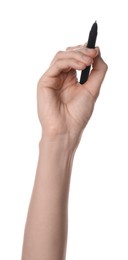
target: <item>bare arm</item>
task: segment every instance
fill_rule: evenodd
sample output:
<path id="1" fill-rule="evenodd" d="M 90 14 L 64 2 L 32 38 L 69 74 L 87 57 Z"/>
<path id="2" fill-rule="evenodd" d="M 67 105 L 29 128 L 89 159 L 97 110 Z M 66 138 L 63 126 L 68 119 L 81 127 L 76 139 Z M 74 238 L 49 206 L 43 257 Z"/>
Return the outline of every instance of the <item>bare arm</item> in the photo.
<path id="1" fill-rule="evenodd" d="M 94 105 L 107 69 L 106 65 L 98 53 L 98 49 L 94 50 L 89 50 L 83 46 L 77 46 L 75 47 L 69 48 L 64 52 L 59 52 L 54 58 L 49 68 L 41 78 L 38 84 L 37 98 L 39 119 L 42 127 L 42 136 L 39 145 L 39 157 L 34 185 L 27 218 L 25 230 L 22 256 L 22 260 L 64 260 L 66 255 L 66 249 L 68 225 L 68 197 L 69 193 L 71 172 L 74 155 L 77 147 L 81 138 L 82 133 L 93 111 Z M 83 85 L 79 84 L 76 77 L 76 69 L 82 69 L 93 63 L 93 69 L 87 82 Z"/>

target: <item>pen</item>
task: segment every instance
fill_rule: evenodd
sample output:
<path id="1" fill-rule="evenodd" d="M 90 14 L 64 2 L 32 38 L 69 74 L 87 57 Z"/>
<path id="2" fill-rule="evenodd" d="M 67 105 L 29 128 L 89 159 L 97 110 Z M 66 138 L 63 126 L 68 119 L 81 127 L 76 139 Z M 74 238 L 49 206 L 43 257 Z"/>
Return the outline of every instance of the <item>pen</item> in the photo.
<path id="1" fill-rule="evenodd" d="M 97 35 L 97 22 L 95 22 L 92 26 L 91 30 L 90 31 L 88 40 L 87 44 L 87 48 L 95 48 L 95 46 Z M 80 84 L 84 84 L 87 80 L 90 72 L 91 66 L 87 66 L 81 73 Z"/>

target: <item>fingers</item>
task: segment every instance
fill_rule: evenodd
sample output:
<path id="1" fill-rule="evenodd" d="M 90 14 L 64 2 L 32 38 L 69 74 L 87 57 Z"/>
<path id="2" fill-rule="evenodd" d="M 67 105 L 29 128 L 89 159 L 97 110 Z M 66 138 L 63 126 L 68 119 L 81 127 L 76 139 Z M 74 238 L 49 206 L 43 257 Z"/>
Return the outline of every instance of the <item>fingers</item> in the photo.
<path id="1" fill-rule="evenodd" d="M 89 77 L 88 81 L 84 84 L 83 85 L 87 90 L 88 88 L 88 90 L 95 98 L 96 99 L 98 97 L 102 82 L 103 82 L 104 78 L 108 68 L 107 64 L 106 64 L 100 55 L 100 53 L 95 59 L 94 63 L 93 64 L 93 68 Z"/>
<path id="2" fill-rule="evenodd" d="M 96 49 L 89 49 L 84 46 L 73 49 L 71 46 L 70 51 L 68 48 L 68 51 L 59 51 L 55 56 L 49 68 L 46 73 L 50 76 L 57 76 L 62 72 L 69 71 L 70 69 L 81 70 L 85 69 L 85 68 L 93 63 L 95 57 L 97 56 L 98 52 L 98 48 Z"/>
<path id="3" fill-rule="evenodd" d="M 74 49 L 73 47 L 69 47 L 67 48 L 71 48 L 66 51 L 61 51 L 57 52 L 57 53 L 53 59 L 50 65 L 52 65 L 55 61 L 59 59 L 70 58 L 75 57 L 73 58 L 83 60 L 84 58 L 87 63 L 88 66 L 88 62 L 85 57 L 89 57 L 93 59 L 95 58 L 99 51 L 98 48 L 94 49 L 90 49 L 85 47 L 76 48 Z M 89 64 L 94 62 L 93 61 L 93 60 L 89 60 Z"/>
<path id="4" fill-rule="evenodd" d="M 79 51 L 74 50 L 66 52 L 62 51 L 59 51 L 54 58 L 51 64 L 54 64 L 57 60 L 68 59 L 72 59 L 72 58 L 81 62 L 85 62 L 87 66 L 88 64 L 89 66 L 92 62 L 93 64 L 93 58 L 94 58 L 96 53 L 92 52 L 90 52 L 87 50 L 81 49 L 83 50 L 77 50 Z"/>
<path id="5" fill-rule="evenodd" d="M 87 66 L 84 61 L 82 62 L 79 60 L 77 60 L 73 58 L 64 58 L 66 59 L 62 58 L 64 59 L 59 59 L 54 62 L 49 68 L 46 72 L 45 75 L 47 74 L 47 76 L 51 77 L 55 77 L 59 76 L 61 72 L 67 72 L 71 70 L 71 69 L 78 70 L 82 70 Z"/>

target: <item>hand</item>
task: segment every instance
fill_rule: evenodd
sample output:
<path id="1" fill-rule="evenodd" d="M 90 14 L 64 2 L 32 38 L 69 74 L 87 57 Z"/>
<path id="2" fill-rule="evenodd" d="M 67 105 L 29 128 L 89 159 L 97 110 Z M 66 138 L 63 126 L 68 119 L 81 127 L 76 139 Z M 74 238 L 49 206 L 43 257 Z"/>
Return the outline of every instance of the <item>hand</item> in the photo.
<path id="1" fill-rule="evenodd" d="M 47 71 L 43 75 L 38 82 L 37 95 L 38 114 L 40 122 L 42 126 L 43 131 L 46 135 L 54 137 L 62 135 L 68 135 L 72 139 L 79 139 L 81 134 L 92 114 L 95 102 L 98 96 L 103 79 L 107 70 L 107 66 L 101 57 L 100 53 L 99 48 L 91 49 L 88 48 L 84 45 L 78 45 L 80 46 L 66 48 L 66 51 L 59 51 L 55 56 Z M 82 70 L 92 64 L 93 68 L 91 72 L 87 82 L 82 85 L 78 82 L 76 74 L 76 70 Z"/>

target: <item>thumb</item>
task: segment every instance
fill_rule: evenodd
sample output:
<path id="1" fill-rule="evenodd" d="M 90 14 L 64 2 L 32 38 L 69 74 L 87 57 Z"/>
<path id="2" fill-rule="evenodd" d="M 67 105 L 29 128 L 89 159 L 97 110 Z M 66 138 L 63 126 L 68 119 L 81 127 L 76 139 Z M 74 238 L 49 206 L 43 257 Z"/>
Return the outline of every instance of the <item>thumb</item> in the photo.
<path id="1" fill-rule="evenodd" d="M 93 64 L 93 68 L 88 79 L 88 80 L 83 86 L 85 85 L 85 87 L 92 95 L 96 99 L 98 97 L 102 82 L 103 82 L 104 78 L 108 68 L 107 64 L 105 63 L 100 54 L 99 52 L 99 54 L 95 59 Z"/>

